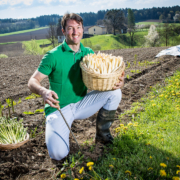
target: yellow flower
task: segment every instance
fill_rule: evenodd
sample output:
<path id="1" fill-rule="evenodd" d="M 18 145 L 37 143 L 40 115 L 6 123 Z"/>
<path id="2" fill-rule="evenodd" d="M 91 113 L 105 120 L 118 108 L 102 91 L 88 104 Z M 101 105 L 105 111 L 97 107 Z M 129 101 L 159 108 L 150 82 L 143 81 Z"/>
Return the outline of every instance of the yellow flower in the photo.
<path id="1" fill-rule="evenodd" d="M 131 126 L 132 124 L 133 123 L 128 123 L 128 126 Z"/>
<path id="2" fill-rule="evenodd" d="M 122 128 L 125 130 L 129 129 L 125 126 Z"/>
<path id="3" fill-rule="evenodd" d="M 179 174 L 180 172 L 180 170 L 178 170 L 177 169 L 176 174 Z"/>
<path id="4" fill-rule="evenodd" d="M 111 158 L 114 160 L 116 160 L 116 158 Z"/>
<path id="5" fill-rule="evenodd" d="M 115 129 L 115 130 L 117 134 L 120 130 L 120 127 L 119 127 Z"/>
<path id="6" fill-rule="evenodd" d="M 150 145 L 150 143 L 146 143 L 146 145 Z"/>
<path id="7" fill-rule="evenodd" d="M 139 125 L 137 124 L 132 125 L 135 127 L 136 127 Z"/>
<path id="8" fill-rule="evenodd" d="M 175 81 L 178 81 L 178 79 L 175 79 Z"/>
<path id="9" fill-rule="evenodd" d="M 166 168 L 168 166 L 164 163 L 160 163 L 160 166 Z"/>
<path id="10" fill-rule="evenodd" d="M 89 166 L 89 170 L 91 171 L 92 170 L 92 166 Z"/>
<path id="11" fill-rule="evenodd" d="M 82 167 L 79 171 L 80 174 L 82 174 L 84 170 L 84 167 Z"/>
<path id="12" fill-rule="evenodd" d="M 123 127 L 124 125 L 125 124 L 120 124 L 120 127 Z"/>
<path id="13" fill-rule="evenodd" d="M 152 159 L 152 156 L 150 156 L 150 159 Z"/>
<path id="14" fill-rule="evenodd" d="M 110 168 L 114 168 L 114 166 L 113 165 L 109 165 Z"/>
<path id="15" fill-rule="evenodd" d="M 165 95 L 162 94 L 160 95 L 159 96 L 159 97 L 163 97 Z"/>
<path id="16" fill-rule="evenodd" d="M 73 179 L 76 180 L 80 180 L 77 178 Z"/>
<path id="17" fill-rule="evenodd" d="M 180 180 L 180 178 L 176 176 L 173 176 L 172 180 Z"/>
<path id="18" fill-rule="evenodd" d="M 88 162 L 87 164 L 88 168 L 89 166 L 93 166 L 94 164 L 94 162 Z"/>
<path id="19" fill-rule="evenodd" d="M 169 96 L 167 95 L 164 97 L 167 98 Z"/>
<path id="20" fill-rule="evenodd" d="M 176 165 L 176 168 L 177 166 L 180 170 L 180 165 Z"/>
<path id="21" fill-rule="evenodd" d="M 166 177 L 166 173 L 165 170 L 160 170 L 160 176 L 162 177 Z"/>
<path id="22" fill-rule="evenodd" d="M 128 170 L 126 170 L 125 173 L 130 175 L 131 177 L 131 172 Z"/>
<path id="23" fill-rule="evenodd" d="M 64 179 L 66 178 L 66 174 L 61 174 L 61 178 Z"/>
<path id="24" fill-rule="evenodd" d="M 157 105 L 156 104 L 152 104 L 153 107 Z"/>
<path id="25" fill-rule="evenodd" d="M 153 169 L 154 168 L 150 167 L 149 166 L 148 171 L 153 170 Z"/>

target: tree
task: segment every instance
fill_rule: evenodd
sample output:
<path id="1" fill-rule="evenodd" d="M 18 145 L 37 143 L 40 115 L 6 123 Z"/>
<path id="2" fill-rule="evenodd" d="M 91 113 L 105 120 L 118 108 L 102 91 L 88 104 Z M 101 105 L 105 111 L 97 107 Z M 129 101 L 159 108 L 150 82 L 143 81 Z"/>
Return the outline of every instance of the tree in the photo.
<path id="1" fill-rule="evenodd" d="M 135 24 L 135 20 L 133 12 L 131 9 L 128 9 L 128 21 L 127 19 L 128 23 L 128 27 L 127 25 L 128 29 L 127 30 L 130 36 L 130 45 L 133 46 L 134 38 L 136 30 Z"/>
<path id="2" fill-rule="evenodd" d="M 61 36 L 63 33 L 62 32 L 61 19 L 62 18 L 59 18 L 57 26 L 57 36 Z"/>
<path id="3" fill-rule="evenodd" d="M 46 38 L 50 41 L 54 48 L 56 46 L 57 40 L 57 27 L 56 27 L 55 23 L 50 23 L 48 31 L 48 35 L 47 33 Z"/>
<path id="4" fill-rule="evenodd" d="M 146 42 L 145 41 L 145 46 L 147 47 L 151 46 L 149 47 L 155 47 L 159 42 L 159 35 L 157 31 L 156 32 L 156 28 L 155 25 L 151 25 L 147 36 L 145 36 Z"/>
<path id="5" fill-rule="evenodd" d="M 114 9 L 110 10 L 105 14 L 105 21 L 108 22 L 107 20 L 109 20 L 110 25 L 113 27 L 113 33 L 115 36 L 115 30 L 118 29 L 119 29 L 123 26 L 125 19 L 123 11 Z"/>
<path id="6" fill-rule="evenodd" d="M 176 27 L 171 24 L 167 23 L 163 23 L 163 24 L 159 29 L 159 33 L 158 31 L 161 41 L 165 43 L 166 46 L 168 46 L 170 38 L 174 36 L 175 36 L 175 32 L 174 27 Z"/>

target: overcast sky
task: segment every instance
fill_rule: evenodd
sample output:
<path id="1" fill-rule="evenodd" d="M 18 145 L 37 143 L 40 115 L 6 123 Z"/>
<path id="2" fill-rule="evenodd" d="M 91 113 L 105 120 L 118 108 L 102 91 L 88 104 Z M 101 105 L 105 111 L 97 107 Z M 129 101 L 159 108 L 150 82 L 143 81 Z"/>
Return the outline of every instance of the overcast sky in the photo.
<path id="1" fill-rule="evenodd" d="M 1 19 L 8 18 L 29 18 L 36 17 L 42 15 L 46 15 L 57 14 L 62 15 L 67 12 L 73 12 L 77 13 L 84 12 L 96 12 L 99 10 L 103 10 L 117 8 L 117 9 L 122 8 L 126 8 L 139 9 L 157 7 L 170 7 L 178 5 L 180 6 L 180 0 L 0 0 L 0 17 Z"/>

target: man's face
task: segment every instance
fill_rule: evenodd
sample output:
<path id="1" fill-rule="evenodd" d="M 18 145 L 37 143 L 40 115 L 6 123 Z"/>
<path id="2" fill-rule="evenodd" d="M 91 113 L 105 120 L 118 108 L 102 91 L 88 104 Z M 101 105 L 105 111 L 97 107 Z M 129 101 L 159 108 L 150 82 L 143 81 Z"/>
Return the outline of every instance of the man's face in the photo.
<path id="1" fill-rule="evenodd" d="M 79 23 L 74 20 L 69 19 L 66 24 L 65 30 L 62 29 L 63 34 L 65 35 L 67 44 L 72 45 L 79 45 L 83 35 L 83 30 L 82 23 Z"/>

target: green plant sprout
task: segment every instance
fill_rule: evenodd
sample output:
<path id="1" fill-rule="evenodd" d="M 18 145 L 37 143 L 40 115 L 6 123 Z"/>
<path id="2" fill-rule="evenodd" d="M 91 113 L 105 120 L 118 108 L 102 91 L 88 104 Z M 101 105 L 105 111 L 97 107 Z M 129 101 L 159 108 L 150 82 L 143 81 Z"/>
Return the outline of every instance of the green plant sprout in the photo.
<path id="1" fill-rule="evenodd" d="M 40 113 L 44 112 L 44 109 L 37 109 L 37 111 L 36 109 L 34 113 Z"/>
<path id="2" fill-rule="evenodd" d="M 30 99 L 34 99 L 42 96 L 34 93 L 32 93 L 32 94 L 28 96 L 25 98 L 26 100 Z"/>
<path id="3" fill-rule="evenodd" d="M 20 97 L 19 99 L 20 100 L 16 103 L 19 104 L 22 102 Z"/>
<path id="4" fill-rule="evenodd" d="M 130 62 L 127 61 L 127 68 L 126 66 L 127 69 L 130 68 L 131 65 Z"/>
<path id="5" fill-rule="evenodd" d="M 135 54 L 134 57 L 134 66 L 136 66 L 137 62 L 137 54 Z"/>
<path id="6" fill-rule="evenodd" d="M 3 111 L 4 105 L 2 105 L 1 101 L 0 104 L 0 114 L 3 118 Z"/>
<path id="7" fill-rule="evenodd" d="M 130 75 L 126 75 L 126 78 L 129 79 L 131 78 Z"/>
<path id="8" fill-rule="evenodd" d="M 36 127 L 33 131 L 32 129 L 30 135 L 31 138 L 35 138 L 37 129 L 37 125 Z"/>
<path id="9" fill-rule="evenodd" d="M 130 70 L 131 73 L 140 73 L 142 71 L 138 70 Z"/>
<path id="10" fill-rule="evenodd" d="M 28 115 L 33 115 L 34 113 L 35 112 L 28 111 L 24 111 L 23 114 Z"/>

